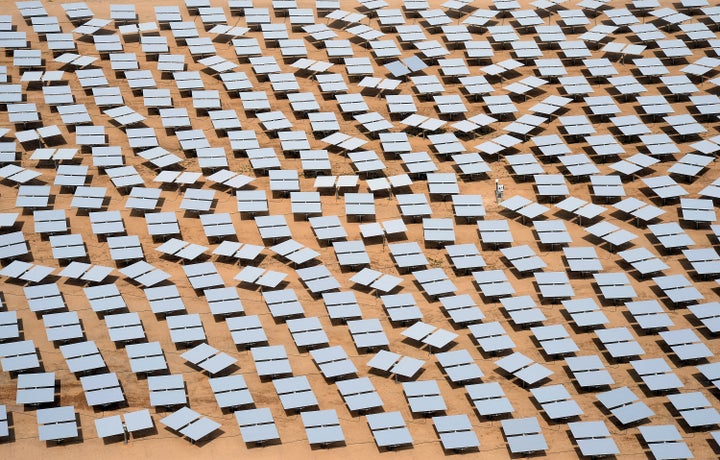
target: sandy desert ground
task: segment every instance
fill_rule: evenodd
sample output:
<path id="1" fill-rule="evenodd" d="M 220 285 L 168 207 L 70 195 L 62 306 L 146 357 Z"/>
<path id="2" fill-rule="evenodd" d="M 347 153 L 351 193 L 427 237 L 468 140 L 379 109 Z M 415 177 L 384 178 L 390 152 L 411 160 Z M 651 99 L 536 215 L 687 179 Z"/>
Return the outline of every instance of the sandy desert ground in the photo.
<path id="1" fill-rule="evenodd" d="M 233 279 L 244 265 L 211 255 L 219 242 L 208 240 L 197 215 L 179 209 L 185 190 L 165 185 L 157 211 L 177 213 L 182 239 L 209 248 L 197 261 L 213 261 L 226 286 L 237 287 L 246 315 L 259 315 L 270 345 L 284 344 L 295 376 L 307 375 L 321 410 L 336 409 L 346 442 L 326 449 L 310 446 L 298 412 L 284 412 L 270 380 L 259 379 L 249 350 L 236 348 L 224 319 L 213 316 L 203 295 L 192 289 L 180 262 L 155 250 L 163 241 L 149 236 L 143 213 L 125 208 L 128 190 L 118 190 L 85 149 L 76 156 L 75 163 L 89 166 L 86 185 L 107 188 L 104 210 L 120 210 L 127 234 L 139 236 L 146 261 L 171 275 L 167 283 L 177 285 L 188 312 L 200 314 L 208 344 L 238 359 L 232 374 L 243 374 L 256 406 L 271 408 L 280 436 L 280 442 L 260 447 L 244 444 L 233 413 L 219 409 L 204 372 L 193 368 L 179 355 L 188 350 L 172 343 L 165 319 L 152 313 L 142 288 L 115 270 L 106 281 L 118 286 L 130 312 L 139 313 L 148 341 L 161 343 L 170 373 L 183 375 L 190 408 L 222 425 L 208 440 L 193 444 L 159 423 L 171 411 L 150 406 L 146 377 L 132 373 L 124 347 L 110 340 L 103 317 L 92 311 L 81 284 L 56 275 L 69 262 L 54 259 L 48 236 L 35 233 L 33 211 L 15 208 L 18 185 L 10 180 L 0 181 L 0 213 L 20 212 L 16 225 L 1 232 L 23 231 L 31 253 L 22 260 L 58 269 L 42 283 L 58 283 L 68 311 L 78 312 L 86 339 L 95 341 L 108 367 L 119 378 L 127 404 L 104 409 L 88 407 L 78 376 L 70 373 L 57 344 L 48 341 L 41 316 L 30 311 L 23 290 L 26 284 L 4 277 L 0 280 L 4 310 L 18 312 L 22 340 L 33 340 L 45 372 L 55 371 L 58 391 L 53 406 L 74 406 L 81 434 L 78 440 L 59 443 L 39 441 L 35 407 L 15 404 L 17 373 L 0 372 L 0 401 L 10 414 L 11 438 L 0 443 L 0 452 L 4 458 L 96 458 L 284 457 L 309 458 L 365 457 L 432 458 L 456 453 L 443 449 L 430 417 L 411 413 L 400 382 L 367 366 L 374 353 L 358 352 L 345 324 L 331 321 L 321 297 L 311 293 L 299 279 L 292 264 L 266 248 L 275 243 L 262 239 L 251 216 L 238 214 L 234 191 L 208 181 L 209 169 L 193 187 L 215 190 L 213 213 L 230 213 L 240 242 L 266 246 L 254 265 L 288 274 L 281 288 L 295 290 L 307 317 L 319 317 L 330 346 L 342 345 L 361 376 L 369 376 L 382 399 L 384 412 L 400 411 L 414 440 L 413 446 L 388 452 L 376 446 L 364 415 L 349 412 L 333 381 L 325 379 L 307 351 L 296 347 L 285 323 L 273 320 L 258 288 Z M 424 242 L 422 220 L 406 219 L 407 232 L 386 242 L 377 238 L 364 240 L 372 269 L 404 278 L 396 293 L 412 293 L 423 314 L 423 322 L 457 333 L 457 338 L 443 351 L 468 349 L 484 375 L 477 383 L 498 382 L 514 406 L 513 418 L 537 417 L 547 442 L 548 458 L 574 458 L 581 455 L 565 421 L 549 420 L 526 387 L 494 365 L 500 357 L 482 352 L 467 326 L 453 324 L 438 300 L 427 295 L 408 271 L 398 269 L 387 244 L 418 241 L 431 268 L 442 268 L 456 287 L 456 294 L 470 294 L 485 315 L 483 322 L 499 321 L 522 353 L 554 372 L 543 385 L 563 384 L 584 412 L 571 421 L 604 421 L 623 458 L 653 458 L 639 432 L 641 426 L 674 424 L 696 458 L 715 458 L 720 451 L 710 433 L 718 426 L 693 431 L 674 410 L 665 393 L 650 393 L 627 361 L 614 361 L 591 330 L 578 328 L 560 303 L 543 301 L 532 274 L 519 274 L 494 246 L 482 244 L 475 220 L 455 219 L 451 200 L 429 195 L 427 180 L 415 175 L 412 185 L 396 192 L 428 195 L 433 218 L 453 218 L 456 244 L 476 243 L 487 264 L 484 270 L 504 270 L 517 296 L 530 295 L 546 316 L 545 325 L 563 324 L 579 349 L 575 356 L 598 355 L 615 381 L 610 387 L 590 391 L 579 388 L 563 359 L 545 356 L 529 328 L 515 326 L 497 300 L 482 297 L 470 273 L 455 271 L 444 247 Z M 546 262 L 546 273 L 569 270 L 561 247 L 550 248 L 540 243 L 531 221 L 524 221 L 495 203 L 495 179 L 505 186 L 504 198 L 520 195 L 548 206 L 544 218 L 564 221 L 575 247 L 594 246 L 605 272 L 626 272 L 640 300 L 658 299 L 674 324 L 669 330 L 691 329 L 714 354 L 718 354 L 718 339 L 684 305 L 674 306 L 649 276 L 642 277 L 611 248 L 586 233 L 587 220 L 580 221 L 539 196 L 532 180 L 519 180 L 503 157 L 513 153 L 534 153 L 548 174 L 564 174 L 569 194 L 609 208 L 591 223 L 607 221 L 638 236 L 622 249 L 646 247 L 669 267 L 658 275 L 684 274 L 705 298 L 692 303 L 718 302 L 718 285 L 712 276 L 698 277 L 681 251 L 665 251 L 643 222 L 637 222 L 611 206 L 617 201 L 594 198 L 588 178 L 572 178 L 557 158 L 543 158 L 530 139 L 499 155 L 483 155 L 491 171 L 476 177 L 463 177 L 454 161 L 437 155 L 426 135 L 408 135 L 413 151 L 429 151 L 440 172 L 457 173 L 460 194 L 482 194 L 486 210 L 485 220 L 508 219 L 515 246 L 527 244 Z M 269 192 L 269 177 L 255 172 L 245 154 L 232 152 L 227 136 L 214 130 L 207 113 L 194 110 L 192 98 L 179 92 L 173 80 L 157 71 L 157 62 L 146 58 L 137 40 L 121 39 L 125 53 L 136 53 L 140 68 L 151 70 L 159 88 L 169 88 L 175 106 L 189 109 L 193 129 L 202 130 L 211 145 L 225 148 L 230 170 L 255 178 L 245 189 L 268 190 L 269 214 L 286 216 L 294 240 L 321 253 L 316 260 L 328 267 L 344 291 L 354 291 L 365 318 L 380 318 L 392 352 L 427 361 L 412 381 L 436 380 L 447 407 L 445 415 L 467 414 L 481 447 L 466 454 L 511 458 L 499 419 L 478 416 L 463 386 L 449 382 L 432 351 L 400 335 L 409 325 L 391 323 L 379 297 L 349 281 L 359 269 L 340 268 L 332 246 L 318 241 L 304 215 L 293 216 L 289 196 Z M 698 248 L 718 248 L 718 240 L 708 224 L 695 225 L 681 219 L 679 199 L 661 200 L 639 179 L 664 175 L 685 154 L 696 152 L 693 143 L 719 135 L 718 118 L 698 116 L 688 98 L 667 96 L 677 114 L 691 113 L 707 131 L 681 138 L 661 118 L 646 117 L 634 96 L 619 96 L 605 79 L 591 80 L 595 96 L 610 95 L 625 115 L 638 115 L 653 133 L 669 132 L 679 151 L 633 177 L 622 176 L 626 197 L 634 197 L 666 211 L 650 223 L 679 222 Z M 591 276 L 570 275 L 575 299 L 594 298 L 610 322 L 605 327 L 628 327 L 646 352 L 643 358 L 663 357 L 684 385 L 677 393 L 700 392 L 717 408 L 718 390 L 700 374 L 697 366 L 718 361 L 714 355 L 694 363 L 677 360 L 657 332 L 644 332 L 622 304 L 605 300 Z M 42 173 L 33 183 L 51 185 L 51 208 L 67 210 L 69 233 L 82 235 L 89 263 L 121 269 L 111 257 L 106 240 L 92 233 L 88 212 L 71 207 L 72 189 L 54 185 L 55 167 L 29 159 L 36 146 L 18 143 L 18 165 Z M 265 132 L 257 117 L 245 111 L 236 93 L 229 92 L 164 29 L 158 33 L 168 38 L 171 53 L 184 55 L 188 70 L 199 70 L 206 89 L 219 89 L 223 109 L 236 109 L 243 129 L 256 131 L 260 145 L 275 148 L 284 169 L 299 170 L 301 191 L 314 191 L 314 177 L 304 175 L 299 157 L 283 155 L 277 135 Z M 648 148 L 635 137 L 621 137 L 608 119 L 590 116 L 597 135 L 611 133 L 622 142 L 626 153 L 605 161 L 592 153 L 584 139 L 565 135 L 557 117 L 589 113 L 582 97 L 577 97 L 561 111 L 550 116 L 532 135 L 560 134 L 573 153 L 588 153 L 601 175 L 616 174 L 609 165 Z M 201 172 L 197 158 L 183 151 L 174 132 L 164 129 L 158 114 L 145 108 L 141 93 L 133 92 L 107 58 L 94 61 L 112 85 L 121 88 L 125 104 L 145 117 L 144 125 L 155 129 L 160 146 L 183 159 L 170 169 Z M 65 77 L 78 104 L 85 104 L 95 125 L 106 125 L 107 145 L 121 147 L 125 164 L 134 166 L 149 188 L 159 187 L 153 180 L 160 170 L 129 148 L 125 131 L 100 110 L 68 68 Z M 321 96 L 315 79 L 299 74 L 300 90 L 314 92 L 322 110 L 337 113 L 342 132 L 368 141 L 361 149 L 376 151 L 385 164 L 384 176 L 407 173 L 403 162 L 393 154 L 384 155 L 380 142 L 351 118 L 344 119 L 334 98 Z M 275 109 L 286 114 L 294 130 L 307 132 L 312 150 L 329 148 L 312 131 L 308 118 L 294 114 L 286 97 L 275 96 L 269 81 L 257 77 L 245 59 L 238 60 L 231 43 L 214 42 L 217 54 L 241 65 L 257 91 L 266 91 Z M 96 434 L 95 419 L 149 407 L 157 430 L 142 436 L 131 436 L 129 442 L 101 440 Z M 625 386 L 631 388 L 655 413 L 645 422 L 622 426 L 597 400 L 597 393 Z M 445 132 L 453 132 L 452 123 L 488 111 L 485 104 L 464 93 L 456 78 L 442 78 L 438 66 L 429 59 L 424 74 L 441 76 L 447 94 L 459 94 L 469 111 L 447 122 Z M 42 90 L 22 85 L 27 102 L 36 103 L 44 126 L 59 125 L 65 142 L 56 147 L 74 147 L 75 134 L 44 101 Z M 358 218 L 346 217 L 344 192 L 322 194 L 322 215 L 339 216 L 350 240 L 362 240 Z M 41 41 L 12 2 L 3 2 L 3 14 L 11 16 L 15 30 L 25 31 L 33 49 L 42 49 L 46 70 L 60 69 L 45 41 Z M 140 22 L 155 21 L 154 6 L 177 5 L 185 21 L 194 21 L 202 36 L 212 37 L 181 0 L 134 2 Z M 692 199 L 720 176 L 715 160 L 689 181 L 673 175 Z M 555 79 L 527 97 L 513 95 L 517 119 L 547 95 L 565 95 Z M 513 118 L 509 115 L 475 136 L 458 135 L 467 152 L 500 135 Z M 675 60 L 663 59 L 671 75 L 681 75 L 686 64 L 717 53 L 707 42 L 692 43 L 692 56 Z M 375 222 L 401 218 L 395 194 L 377 193 Z M 508 94 L 506 86 L 538 72 L 531 59 L 503 80 L 489 78 L 495 95 Z M 412 81 L 404 78 L 396 91 L 386 94 L 413 94 L 419 114 L 439 118 L 433 101 L 414 94 Z M 395 133 L 408 128 L 389 115 L 385 97 L 362 90 L 370 110 L 390 118 Z M 494 57 L 481 63 L 467 58 L 471 75 L 483 75 L 480 67 L 515 57 L 510 47 L 494 44 Z M 357 174 L 351 160 L 341 151 L 330 151 L 332 175 Z M 593 58 L 609 57 L 621 75 L 639 75 L 629 56 L 624 61 L 589 45 Z M 259 30 L 250 30 L 245 37 L 257 37 L 265 55 L 275 56 L 284 72 L 294 72 L 276 46 L 266 45 Z M 691 77 L 702 94 L 718 94 L 717 65 L 705 78 Z M 586 10 L 591 24 L 564 32 L 571 41 L 594 25 L 610 21 L 602 11 Z M 64 33 L 74 29 L 58 1 L 43 1 L 50 16 L 57 16 Z M 355 57 L 370 57 L 377 77 L 390 77 L 370 49 L 354 42 Z M 11 83 L 19 84 L 23 70 L 13 66 L 11 51 L 0 57 Z M 98 56 L 92 38 L 75 35 L 78 55 Z M 571 0 L 549 12 L 539 11 L 546 24 L 559 24 L 558 9 L 577 9 L 577 0 Z M 492 3 L 478 0 L 460 13 L 450 13 L 455 25 L 470 17 L 474 8 L 488 9 Z M 90 0 L 86 3 L 97 18 L 110 18 L 110 2 Z M 343 74 L 351 93 L 361 93 L 357 78 L 348 78 L 340 60 L 328 71 Z M 324 61 L 328 57 L 321 44 L 305 40 L 309 58 Z M 421 18 L 409 17 L 408 23 L 424 26 L 428 39 L 445 40 L 441 30 L 428 27 Z M 650 94 L 668 94 L 660 80 L 638 77 Z M 245 26 L 245 17 L 231 14 L 226 1 L 210 0 L 212 6 L 223 6 L 231 25 Z M 0 125 L 12 129 L 3 141 L 11 141 L 22 125 L 11 125 L 6 110 L 0 110 Z M 718 37 L 717 28 L 696 8 L 682 10 L 696 23 L 701 16 Z M 620 43 L 635 41 L 634 34 L 624 27 L 610 37 Z M 583 63 L 564 60 L 568 75 L 585 75 Z M 342 38 L 351 38 L 342 24 L 318 17 Z M 677 27 L 659 27 L 670 38 L 687 39 Z M 545 58 L 562 57 L 557 45 L 542 47 Z M 365 12 L 357 1 L 342 2 L 343 10 Z M 602 10 L 626 8 L 630 2 L 610 1 Z M 466 58 L 463 46 L 451 47 L 449 57 Z M 472 30 L 474 40 L 488 40 L 486 28 Z M 379 20 L 370 13 L 363 23 L 379 30 Z M 288 18 L 271 11 L 272 22 L 289 24 Z M 365 176 L 361 175 L 356 192 L 368 192 Z M 520 34 L 523 40 L 538 39 L 532 28 Z M 641 57 L 661 55 L 654 44 Z M 305 38 L 302 30 L 290 30 L 291 38 Z M 270 7 L 270 1 L 254 0 L 255 7 Z M 299 7 L 312 8 L 315 2 L 298 0 Z M 400 0 L 389 0 L 389 8 L 402 8 Z M 397 40 L 397 35 L 387 28 L 386 39 Z M 662 21 L 649 17 L 642 20 L 662 26 Z M 509 16 L 496 23 L 517 24 Z M 682 8 L 663 0 L 662 7 Z M 403 57 L 418 52 L 408 46 Z M 432 8 L 442 8 L 439 1 L 430 1 Z"/>

